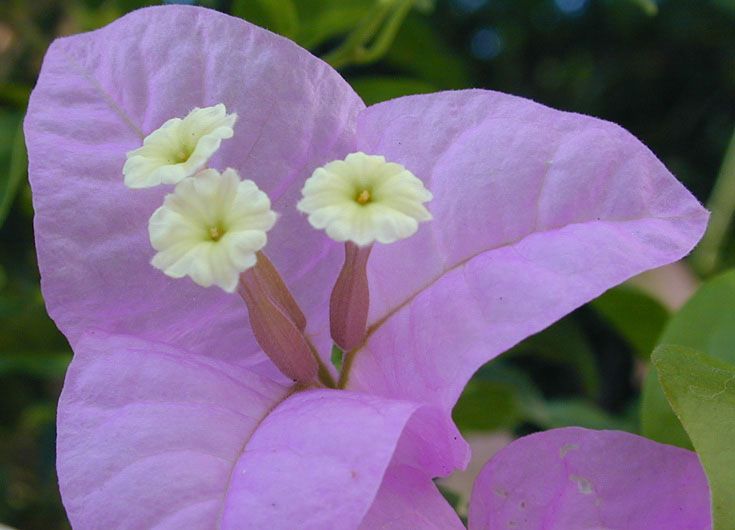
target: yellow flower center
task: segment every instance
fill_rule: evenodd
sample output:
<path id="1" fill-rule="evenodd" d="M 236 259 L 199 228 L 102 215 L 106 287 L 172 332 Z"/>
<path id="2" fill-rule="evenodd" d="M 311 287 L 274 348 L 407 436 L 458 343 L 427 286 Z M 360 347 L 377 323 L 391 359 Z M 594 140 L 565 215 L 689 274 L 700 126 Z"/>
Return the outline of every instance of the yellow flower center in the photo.
<path id="1" fill-rule="evenodd" d="M 217 241 L 223 236 L 225 231 L 224 230 L 221 226 L 213 226 L 209 228 L 209 233 L 212 241 Z"/>
<path id="2" fill-rule="evenodd" d="M 356 200 L 358 204 L 363 205 L 367 204 L 370 200 L 371 199 L 371 195 L 369 191 L 366 189 L 364 189 L 357 195 Z"/>

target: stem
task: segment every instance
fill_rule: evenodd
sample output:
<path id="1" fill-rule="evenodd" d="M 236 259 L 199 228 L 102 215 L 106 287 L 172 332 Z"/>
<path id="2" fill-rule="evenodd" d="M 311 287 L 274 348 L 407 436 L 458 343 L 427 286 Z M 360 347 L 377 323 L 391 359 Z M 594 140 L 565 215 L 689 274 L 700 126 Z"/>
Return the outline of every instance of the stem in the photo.
<path id="1" fill-rule="evenodd" d="M 338 389 L 344 389 L 348 382 L 351 369 L 357 354 L 360 348 L 357 348 L 350 351 L 345 354 L 342 368 L 337 386 Z"/>
<path id="2" fill-rule="evenodd" d="M 718 266 L 723 245 L 735 208 L 735 130 L 725 153 L 723 162 L 714 187 L 707 205 L 712 213 L 707 231 L 693 255 L 693 263 L 700 273 L 708 275 L 714 272 Z"/>
<path id="3" fill-rule="evenodd" d="M 352 63 L 362 64 L 374 61 L 386 52 L 392 43 L 405 17 L 411 9 L 415 0 L 377 0 L 373 8 L 353 31 L 348 36 L 343 43 L 334 50 L 325 55 L 321 58 L 336 69 L 344 67 Z M 370 40 L 374 40 L 373 46 L 368 47 Z M 385 21 L 390 15 L 388 21 L 383 25 Z"/>
<path id="4" fill-rule="evenodd" d="M 355 61 L 363 64 L 375 61 L 386 53 L 392 44 L 403 22 L 413 6 L 413 0 L 404 0 L 396 7 L 395 11 L 385 24 L 369 48 L 359 48 L 355 50 Z"/>
<path id="5" fill-rule="evenodd" d="M 318 379 L 328 388 L 334 389 L 339 387 L 331 373 L 329 369 L 324 363 L 318 353 L 318 351 L 308 336 L 305 337 L 313 356 L 317 363 L 318 367 Z"/>

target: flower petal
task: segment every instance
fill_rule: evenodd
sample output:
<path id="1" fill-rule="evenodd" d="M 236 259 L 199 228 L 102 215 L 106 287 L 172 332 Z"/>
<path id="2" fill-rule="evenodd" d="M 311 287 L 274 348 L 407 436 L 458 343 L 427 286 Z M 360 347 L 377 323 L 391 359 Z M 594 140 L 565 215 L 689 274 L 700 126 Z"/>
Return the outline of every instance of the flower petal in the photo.
<path id="1" fill-rule="evenodd" d="M 410 466 L 424 482 L 466 464 L 467 448 L 447 415 L 435 407 L 339 391 L 317 390 L 297 392 L 224 361 L 125 336 L 96 332 L 85 334 L 79 342 L 60 401 L 58 421 L 58 469 L 63 500 L 73 528 L 157 528 L 290 529 L 357 528 L 374 499 L 389 465 Z"/>
<path id="2" fill-rule="evenodd" d="M 429 401 L 451 408 L 470 375 L 485 362 L 613 286 L 642 271 L 674 261 L 685 255 L 702 236 L 708 213 L 641 143 L 616 125 L 585 116 L 557 111 L 520 98 L 479 89 L 400 98 L 368 108 L 358 119 L 358 148 L 402 164 L 425 183 L 434 195 L 430 210 L 434 218 L 409 239 L 375 249 L 369 264 L 371 308 L 368 343 L 356 358 L 349 386 L 398 398 Z"/>
<path id="3" fill-rule="evenodd" d="M 711 528 L 709 504 L 709 493 L 705 476 L 695 453 L 671 446 L 663 445 L 629 433 L 571 428 L 543 432 L 519 439 L 492 458 L 485 467 L 475 483 L 470 504 L 469 530 L 486 530 L 498 528 L 565 530 L 581 530 L 623 528 L 627 530 L 703 530 Z"/>
<path id="4" fill-rule="evenodd" d="M 272 198 L 274 210 L 283 213 L 270 235 L 267 251 L 307 313 L 325 320 L 329 289 L 338 270 L 341 250 L 311 228 L 295 207 L 304 181 L 314 168 L 353 150 L 355 116 L 365 105 L 334 70 L 293 43 L 238 19 L 210 10 L 188 6 L 165 6 L 138 10 L 99 30 L 54 41 L 47 54 L 37 86 L 33 93 L 25 126 L 36 215 L 35 226 L 44 294 L 49 312 L 73 344 L 87 327 L 137 335 L 216 355 L 242 354 L 258 350 L 247 327 L 243 302 L 214 288 L 204 289 L 187 280 L 173 280 L 149 265 L 154 252 L 147 239 L 146 223 L 170 187 L 132 191 L 124 186 L 122 172 L 127 152 L 142 145 L 142 138 L 172 117 L 185 116 L 194 108 L 224 103 L 228 111 L 238 113 L 234 138 L 224 143 L 209 163 L 218 169 L 235 168 L 243 178 L 252 180 Z"/>
<path id="5" fill-rule="evenodd" d="M 387 471 L 377 496 L 361 525 L 359 530 L 464 530 L 465 528 L 457 514 L 430 480 L 420 471 L 409 466 L 393 465 Z"/>

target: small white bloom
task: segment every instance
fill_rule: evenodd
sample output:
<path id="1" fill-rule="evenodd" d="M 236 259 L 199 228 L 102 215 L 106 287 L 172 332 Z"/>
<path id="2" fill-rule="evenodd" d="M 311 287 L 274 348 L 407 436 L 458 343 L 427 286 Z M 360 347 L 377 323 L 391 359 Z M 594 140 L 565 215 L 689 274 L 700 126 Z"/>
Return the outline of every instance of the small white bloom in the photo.
<path id="1" fill-rule="evenodd" d="M 213 169 L 206 169 L 193 178 L 186 178 L 178 184 L 173 193 L 167 195 L 162 206 L 155 211 L 149 222 L 149 235 L 153 248 L 158 251 L 151 261 L 152 265 L 171 277 L 178 278 L 188 276 L 199 285 L 206 287 L 217 285 L 228 292 L 234 292 L 242 272 L 256 264 L 256 253 L 268 242 L 266 232 L 271 229 L 276 220 L 269 198 L 250 180 L 241 181 L 235 169 L 228 169 L 221 173 Z"/>
<path id="2" fill-rule="evenodd" d="M 303 197 L 297 206 L 299 210 L 307 214 L 310 224 L 317 229 L 324 229 L 331 238 L 337 241 L 351 241 L 359 245 L 367 245 L 373 242 L 390 243 L 413 235 L 418 230 L 418 223 L 433 218 L 423 204 L 432 199 L 432 195 L 418 178 L 400 164 L 387 162 L 383 156 L 369 155 L 362 152 L 349 154 L 344 160 L 333 161 L 317 169 L 306 182 L 302 191 Z"/>
<path id="3" fill-rule="evenodd" d="M 227 114 L 224 104 L 219 104 L 212 107 L 194 109 L 184 118 L 172 118 L 144 139 L 143 146 L 127 153 L 127 159 L 123 168 L 124 182 L 129 188 L 142 188 L 165 184 L 176 184 L 185 178 L 193 175 L 203 168 L 209 159 L 219 148 L 222 140 L 233 137 L 233 127 L 237 117 L 235 113 Z"/>

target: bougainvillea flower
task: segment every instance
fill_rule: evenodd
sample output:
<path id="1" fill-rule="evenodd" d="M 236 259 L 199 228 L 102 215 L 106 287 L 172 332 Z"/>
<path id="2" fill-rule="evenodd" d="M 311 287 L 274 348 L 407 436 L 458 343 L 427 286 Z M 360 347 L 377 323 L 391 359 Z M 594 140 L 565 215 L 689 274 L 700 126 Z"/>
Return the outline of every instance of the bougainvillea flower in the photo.
<path id="1" fill-rule="evenodd" d="M 164 183 L 174 184 L 199 171 L 219 148 L 222 140 L 232 137 L 237 114 L 227 114 L 224 104 L 219 104 L 209 108 L 195 108 L 184 118 L 171 118 L 160 127 L 144 138 L 143 145 L 127 153 L 127 159 L 123 167 L 124 180 L 126 185 L 132 188 L 149 187 Z"/>
<path id="2" fill-rule="evenodd" d="M 158 251 L 151 261 L 152 265 L 174 278 L 188 276 L 196 283 L 204 287 L 216 285 L 229 292 L 235 292 L 240 273 L 256 264 L 256 253 L 266 245 L 268 232 L 276 222 L 276 214 L 271 211 L 269 198 L 250 180 L 241 181 L 235 170 L 228 169 L 221 173 L 211 168 L 199 173 L 195 179 L 185 179 L 178 184 L 173 193 L 167 195 L 162 206 L 153 213 L 149 222 L 149 234 L 153 248 Z"/>
<path id="3" fill-rule="evenodd" d="M 401 98 L 368 108 L 333 69 L 291 42 L 238 19 L 200 8 L 168 5 L 135 12 L 100 30 L 55 41 L 47 53 L 25 124 L 36 213 L 35 226 L 43 291 L 49 312 L 75 351 L 58 409 L 58 469 L 63 500 L 74 528 L 462 528 L 459 520 L 431 482 L 466 464 L 467 449 L 448 414 L 469 377 L 482 364 L 633 274 L 677 260 L 689 252 L 704 230 L 708 213 L 640 142 L 618 126 L 588 117 L 556 111 L 524 99 L 479 89 Z M 209 168 L 232 168 L 267 194 L 279 216 L 264 249 L 308 320 L 305 332 L 326 364 L 330 347 L 327 306 L 344 251 L 296 209 L 305 181 L 318 168 L 358 151 L 403 166 L 432 192 L 431 221 L 420 224 L 415 235 L 388 245 L 374 244 L 367 263 L 370 303 L 365 338 L 346 356 L 339 389 L 293 385 L 260 350 L 242 299 L 217 287 L 203 288 L 187 278 L 174 279 L 153 267 L 147 222 L 172 188 L 165 186 L 131 190 L 121 178 L 127 154 L 167 120 L 220 104 L 238 116 L 233 134 L 208 161 Z"/>
<path id="4" fill-rule="evenodd" d="M 695 452 L 661 444 L 629 433 L 567 428 L 548 431 L 521 438 L 503 449 L 486 464 L 475 483 L 470 504 L 469 530 L 488 530 L 496 528 L 536 530 L 610 530 L 614 529 L 637 530 L 707 530 L 711 529 L 710 498 L 706 477 Z"/>

